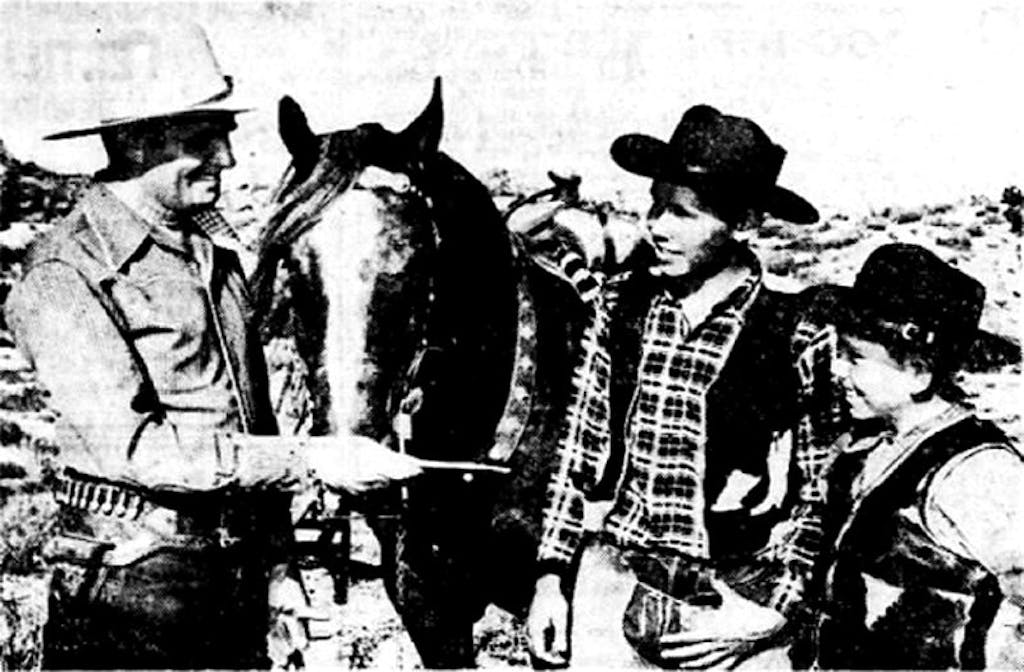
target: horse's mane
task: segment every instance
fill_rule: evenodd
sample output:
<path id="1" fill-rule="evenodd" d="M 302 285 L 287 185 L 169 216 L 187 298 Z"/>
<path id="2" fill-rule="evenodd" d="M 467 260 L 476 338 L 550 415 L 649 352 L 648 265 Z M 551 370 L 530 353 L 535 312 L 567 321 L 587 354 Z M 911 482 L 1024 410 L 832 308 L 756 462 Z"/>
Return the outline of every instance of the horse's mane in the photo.
<path id="1" fill-rule="evenodd" d="M 318 223 L 326 206 L 348 189 L 366 163 L 367 148 L 372 146 L 374 138 L 384 131 L 378 124 L 364 124 L 350 131 L 338 132 L 321 136 L 317 159 L 308 175 L 303 177 L 292 164 L 282 177 L 281 183 L 273 198 L 276 206 L 258 239 L 258 262 L 250 283 L 254 293 L 256 314 L 261 321 L 265 319 L 273 302 L 274 283 L 279 263 L 290 246 L 302 235 Z M 297 182 L 298 186 L 289 192 L 288 187 Z"/>

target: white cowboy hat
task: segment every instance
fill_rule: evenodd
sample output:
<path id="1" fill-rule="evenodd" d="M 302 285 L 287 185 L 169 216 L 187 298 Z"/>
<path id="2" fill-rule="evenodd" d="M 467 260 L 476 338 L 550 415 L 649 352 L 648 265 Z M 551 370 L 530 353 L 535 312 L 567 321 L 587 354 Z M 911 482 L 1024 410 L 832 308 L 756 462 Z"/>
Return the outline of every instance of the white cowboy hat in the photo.
<path id="1" fill-rule="evenodd" d="M 86 117 L 82 121 L 82 126 L 49 134 L 43 139 L 52 140 L 72 138 L 98 133 L 109 128 L 149 119 L 208 113 L 240 113 L 248 110 L 230 99 L 233 89 L 232 78 L 223 74 L 202 28 L 195 23 L 169 25 L 120 26 L 112 31 L 99 26 L 86 42 L 77 69 L 70 75 L 75 81 L 67 82 L 67 91 L 82 93 L 87 99 L 84 106 Z"/>

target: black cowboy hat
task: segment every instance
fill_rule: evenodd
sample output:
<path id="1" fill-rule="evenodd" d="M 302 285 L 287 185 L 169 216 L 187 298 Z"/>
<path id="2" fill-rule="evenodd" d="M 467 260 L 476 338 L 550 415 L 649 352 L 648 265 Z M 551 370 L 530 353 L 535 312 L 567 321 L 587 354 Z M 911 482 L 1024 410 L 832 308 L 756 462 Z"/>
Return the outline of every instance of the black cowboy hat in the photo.
<path id="1" fill-rule="evenodd" d="M 775 184 L 787 151 L 773 143 L 758 125 L 746 118 L 724 115 L 714 108 L 706 105 L 698 105 L 687 110 L 668 142 L 642 134 L 629 134 L 616 138 L 611 147 L 612 158 L 622 168 L 639 175 L 699 189 L 704 185 L 727 186 L 739 197 L 748 198 L 748 204 L 781 219 L 801 224 L 817 222 L 819 216 L 817 210 L 801 196 Z"/>
<path id="2" fill-rule="evenodd" d="M 986 294 L 985 289 L 978 280 L 946 263 L 929 250 L 913 244 L 888 244 L 878 248 L 868 257 L 851 287 L 830 286 L 826 291 L 831 295 L 835 323 L 841 331 L 887 344 L 897 344 L 907 351 L 928 354 L 944 369 L 951 371 L 962 367 L 973 370 L 1020 361 L 1020 346 L 1003 338 L 978 329 Z"/>

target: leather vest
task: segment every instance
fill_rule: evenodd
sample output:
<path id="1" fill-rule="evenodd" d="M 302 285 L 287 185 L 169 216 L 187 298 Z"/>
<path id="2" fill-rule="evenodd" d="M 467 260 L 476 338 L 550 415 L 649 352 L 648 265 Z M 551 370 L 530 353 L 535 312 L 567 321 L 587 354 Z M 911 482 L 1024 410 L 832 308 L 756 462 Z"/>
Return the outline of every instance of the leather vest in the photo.
<path id="1" fill-rule="evenodd" d="M 964 558 L 937 544 L 922 526 L 924 502 L 929 483 L 941 466 L 955 456 L 983 444 L 1006 444 L 1007 436 L 993 424 L 970 416 L 924 439 L 901 465 L 873 490 L 865 494 L 851 515 L 850 483 L 861 466 L 855 454 L 844 454 L 837 459 L 831 474 L 832 531 L 846 523 L 828 560 L 826 580 L 828 600 L 818 631 L 818 664 L 825 668 L 983 669 L 985 638 L 1002 598 L 996 577 L 977 562 Z M 876 619 L 868 619 L 868 581 L 879 581 L 898 595 Z"/>

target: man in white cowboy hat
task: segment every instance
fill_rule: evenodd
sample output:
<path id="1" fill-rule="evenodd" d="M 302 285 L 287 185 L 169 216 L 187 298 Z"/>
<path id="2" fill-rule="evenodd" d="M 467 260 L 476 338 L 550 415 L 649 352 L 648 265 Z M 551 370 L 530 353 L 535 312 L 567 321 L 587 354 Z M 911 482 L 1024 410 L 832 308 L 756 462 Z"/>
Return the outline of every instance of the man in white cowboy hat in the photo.
<path id="1" fill-rule="evenodd" d="M 162 26 L 154 29 L 98 29 L 84 76 L 95 106 L 92 122 L 48 137 L 56 139 L 99 134 L 110 161 L 70 215 L 33 246 L 23 278 L 8 300 L 6 318 L 58 411 L 59 467 L 54 489 L 61 511 L 57 534 L 44 552 L 55 568 L 44 654 L 44 666 L 82 668 L 247 668 L 292 662 L 302 639 L 301 588 L 289 577 L 285 565 L 290 537 L 289 490 L 315 480 L 353 494 L 418 474 L 416 462 L 365 439 L 346 437 L 309 445 L 270 436 L 276 432 L 260 343 L 250 326 L 246 287 L 226 224 L 213 207 L 221 193 L 221 173 L 235 164 L 229 137 L 240 109 L 231 100 L 231 79 L 221 74 L 203 32 L 196 26 Z"/>
<path id="2" fill-rule="evenodd" d="M 759 224 L 765 213 L 796 223 L 813 223 L 819 216 L 809 202 L 776 184 L 785 153 L 755 122 L 702 105 L 687 110 L 669 142 L 638 134 L 622 136 L 611 145 L 612 158 L 626 170 L 652 178 L 646 264 L 604 280 L 584 341 L 556 471 L 549 486 L 539 557 L 541 569 L 528 622 L 531 649 L 538 665 L 594 667 L 664 666 L 696 669 L 750 662 L 760 667 L 789 667 L 786 648 L 793 624 L 806 612 L 803 597 L 820 536 L 821 494 L 817 488 L 818 448 L 791 433 L 803 413 L 797 399 L 814 394 L 815 372 L 800 375 L 794 361 L 810 352 L 794 335 L 798 300 L 763 287 L 761 265 L 750 249 L 734 238 L 734 231 Z"/>

